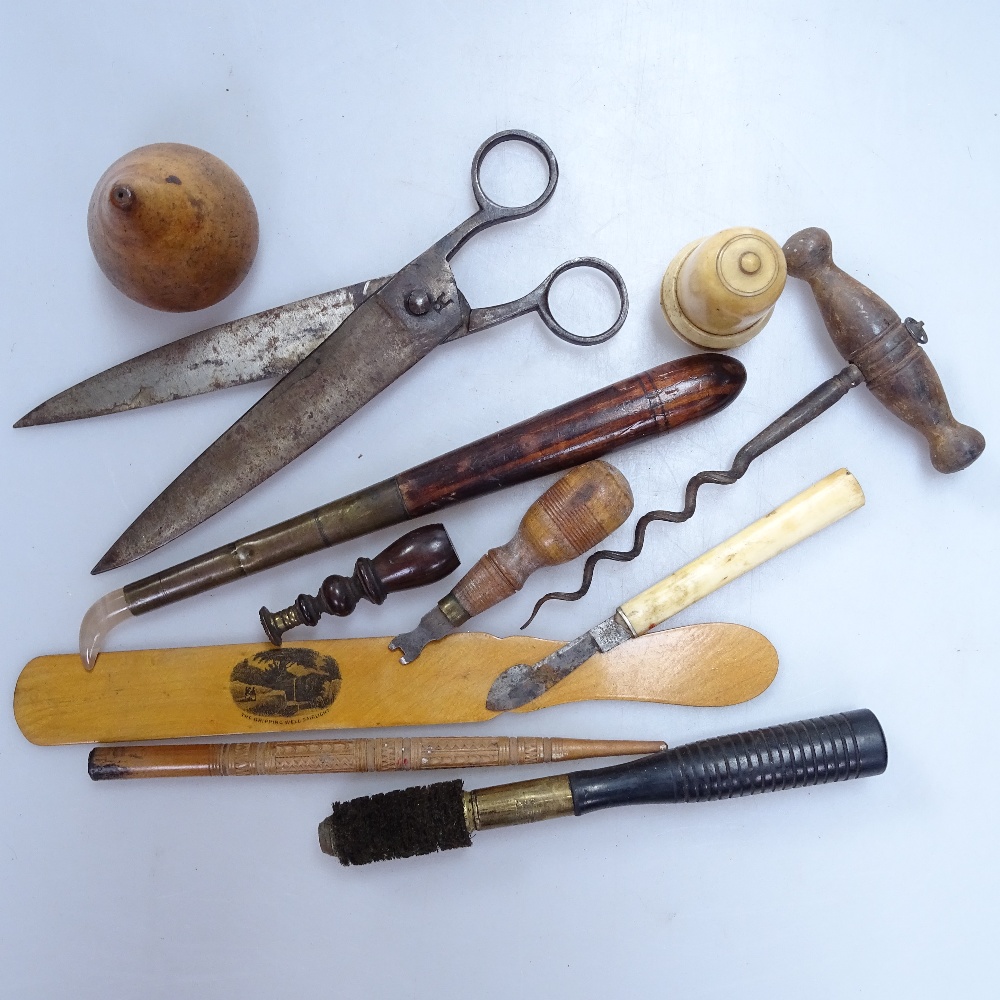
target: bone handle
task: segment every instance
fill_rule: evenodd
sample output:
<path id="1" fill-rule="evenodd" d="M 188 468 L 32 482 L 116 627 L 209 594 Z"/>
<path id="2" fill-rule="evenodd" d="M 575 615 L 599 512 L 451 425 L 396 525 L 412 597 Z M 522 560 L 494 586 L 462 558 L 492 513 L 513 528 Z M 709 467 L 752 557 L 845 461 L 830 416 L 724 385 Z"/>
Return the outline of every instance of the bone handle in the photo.
<path id="1" fill-rule="evenodd" d="M 490 550 L 454 588 L 454 596 L 472 618 L 520 590 L 530 575 L 540 568 L 568 562 L 599 543 L 627 519 L 633 508 L 632 494 L 626 478 L 610 464 L 597 460 L 571 470 L 534 502 L 525 514 L 514 537 L 504 545 Z"/>
<path id="2" fill-rule="evenodd" d="M 849 471 L 842 469 L 826 477 L 736 534 L 621 606 L 619 612 L 637 637 L 733 580 L 861 507 L 865 501 L 860 485 Z"/>

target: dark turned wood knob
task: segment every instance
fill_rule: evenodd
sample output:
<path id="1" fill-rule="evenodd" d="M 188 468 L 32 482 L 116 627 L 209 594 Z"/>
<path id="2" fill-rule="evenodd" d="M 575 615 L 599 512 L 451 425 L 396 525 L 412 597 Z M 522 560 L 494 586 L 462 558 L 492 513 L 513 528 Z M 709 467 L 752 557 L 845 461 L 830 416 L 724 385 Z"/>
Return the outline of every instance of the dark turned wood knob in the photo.
<path id="1" fill-rule="evenodd" d="M 985 438 L 978 430 L 955 421 L 938 374 L 920 344 L 926 339 L 921 324 L 911 319 L 903 320 L 884 300 L 833 263 L 831 238 L 822 228 L 808 228 L 790 237 L 783 247 L 788 273 L 809 283 L 828 331 L 841 356 L 860 370 L 870 391 L 886 408 L 921 433 L 929 443 L 932 465 L 940 472 L 948 473 L 962 470 L 977 459 L 985 447 Z"/>
<path id="2" fill-rule="evenodd" d="M 343 617 L 351 614 L 362 598 L 380 606 L 390 593 L 437 582 L 454 571 L 460 564 L 443 524 L 431 524 L 412 530 L 394 542 L 372 559 L 358 558 L 352 576 L 332 575 L 324 580 L 317 595 L 300 594 L 294 605 L 278 612 L 271 612 L 265 607 L 260 609 L 261 622 L 271 642 L 280 646 L 282 633 L 301 624 L 315 626 L 324 613 Z"/>

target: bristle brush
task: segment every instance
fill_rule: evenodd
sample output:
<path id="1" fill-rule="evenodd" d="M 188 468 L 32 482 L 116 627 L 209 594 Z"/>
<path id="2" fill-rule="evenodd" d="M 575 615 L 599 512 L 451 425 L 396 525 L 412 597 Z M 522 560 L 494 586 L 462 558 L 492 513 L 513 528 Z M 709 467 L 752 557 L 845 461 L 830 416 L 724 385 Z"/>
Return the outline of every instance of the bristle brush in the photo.
<path id="1" fill-rule="evenodd" d="M 471 845 L 473 832 L 629 804 L 707 801 L 882 774 L 887 764 L 887 749 L 882 729 L 873 712 L 863 709 L 707 740 L 656 753 L 629 763 L 467 791 L 458 780 L 378 794 L 334 804 L 332 813 L 319 826 L 320 848 L 347 866 L 432 853 Z"/>

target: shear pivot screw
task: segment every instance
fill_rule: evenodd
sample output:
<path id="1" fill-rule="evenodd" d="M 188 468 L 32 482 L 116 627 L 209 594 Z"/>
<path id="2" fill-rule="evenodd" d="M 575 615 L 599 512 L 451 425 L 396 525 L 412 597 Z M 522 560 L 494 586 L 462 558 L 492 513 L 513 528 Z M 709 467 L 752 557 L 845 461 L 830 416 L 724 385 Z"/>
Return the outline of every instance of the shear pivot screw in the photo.
<path id="1" fill-rule="evenodd" d="M 406 308 L 412 315 L 421 316 L 427 313 L 431 306 L 431 300 L 428 292 L 424 289 L 415 289 L 410 291 L 406 299 Z"/>

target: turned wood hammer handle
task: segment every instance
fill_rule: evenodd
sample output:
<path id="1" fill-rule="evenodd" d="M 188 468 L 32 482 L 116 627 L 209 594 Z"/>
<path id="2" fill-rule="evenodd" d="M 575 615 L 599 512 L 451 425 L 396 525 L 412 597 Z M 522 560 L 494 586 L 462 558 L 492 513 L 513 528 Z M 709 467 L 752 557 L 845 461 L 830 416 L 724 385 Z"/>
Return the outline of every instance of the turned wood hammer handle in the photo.
<path id="1" fill-rule="evenodd" d="M 632 494 L 626 478 L 615 468 L 604 461 L 596 460 L 572 470 L 561 478 L 529 507 L 512 539 L 503 545 L 489 550 L 454 588 L 453 594 L 471 618 L 496 605 L 521 589 L 529 576 L 542 566 L 553 566 L 570 561 L 599 543 L 627 519 L 633 508 Z"/>
<path id="2" fill-rule="evenodd" d="M 619 612 L 636 636 L 643 634 L 717 589 L 835 522 L 863 505 L 865 499 L 859 483 L 845 468 L 833 473 L 635 597 L 620 606 Z"/>

